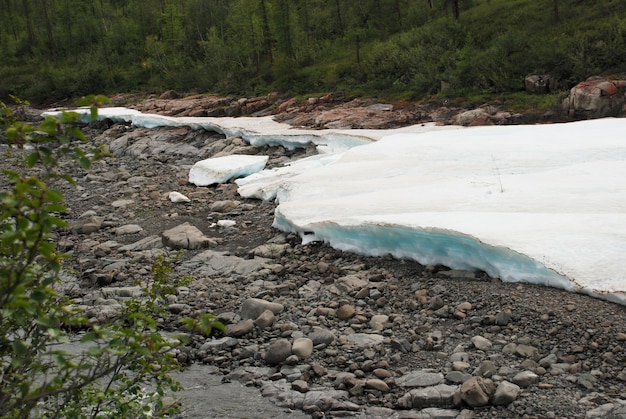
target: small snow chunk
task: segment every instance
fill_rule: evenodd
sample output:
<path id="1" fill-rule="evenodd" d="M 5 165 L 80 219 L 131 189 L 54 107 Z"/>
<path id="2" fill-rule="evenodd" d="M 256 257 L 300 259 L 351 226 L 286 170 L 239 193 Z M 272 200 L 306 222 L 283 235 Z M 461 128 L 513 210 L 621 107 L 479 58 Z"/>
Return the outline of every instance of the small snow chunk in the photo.
<path id="1" fill-rule="evenodd" d="M 218 183 L 224 183 L 233 178 L 246 176 L 261 171 L 265 166 L 270 156 L 238 155 L 231 155 L 215 158 L 211 158 L 200 161 L 194 164 L 190 170 L 189 175 L 189 182 L 199 186 L 206 186 Z"/>
<path id="2" fill-rule="evenodd" d="M 171 202 L 176 203 L 181 203 L 190 202 L 190 199 L 186 196 L 178 192 L 174 191 L 173 191 L 169 193 L 169 198 Z"/>
<path id="3" fill-rule="evenodd" d="M 228 220 L 224 219 L 226 220 L 218 220 L 217 222 L 217 226 L 222 228 L 233 227 L 236 225 L 236 221 L 232 220 Z"/>

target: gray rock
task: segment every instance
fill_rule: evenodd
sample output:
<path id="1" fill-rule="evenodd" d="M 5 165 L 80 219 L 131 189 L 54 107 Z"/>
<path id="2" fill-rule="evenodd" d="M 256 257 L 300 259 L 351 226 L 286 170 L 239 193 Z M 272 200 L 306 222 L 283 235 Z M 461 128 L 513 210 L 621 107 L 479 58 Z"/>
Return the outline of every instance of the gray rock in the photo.
<path id="1" fill-rule="evenodd" d="M 255 298 L 251 298 L 244 301 L 241 307 L 241 315 L 242 319 L 257 319 L 264 311 L 268 310 L 275 314 L 279 314 L 284 310 L 284 306 L 281 304 L 268 301 L 261 299 Z"/>
<path id="2" fill-rule="evenodd" d="M 246 259 L 240 257 L 228 255 L 223 252 L 211 250 L 206 250 L 187 261 L 181 264 L 181 267 L 200 276 L 213 276 L 217 275 L 230 276 L 247 276 L 267 267 L 267 259 L 262 258 Z"/>
<path id="3" fill-rule="evenodd" d="M 435 296 L 430 300 L 428 308 L 431 310 L 436 311 L 442 309 L 445 305 L 444 301 L 443 300 L 440 296 Z"/>
<path id="4" fill-rule="evenodd" d="M 101 288 L 100 291 L 105 298 L 138 298 L 144 295 L 142 288 L 137 286 L 131 287 L 113 287 Z"/>
<path id="5" fill-rule="evenodd" d="M 396 384 L 400 386 L 409 388 L 414 387 L 427 387 L 436 385 L 441 383 L 444 381 L 444 377 L 442 373 L 438 372 L 417 371 L 413 371 L 396 379 Z"/>
<path id="6" fill-rule="evenodd" d="M 203 248 L 216 245 L 216 242 L 212 239 L 206 236 L 196 227 L 187 222 L 178 226 L 163 232 L 162 235 L 163 244 L 166 246 L 177 249 L 188 249 L 190 250 Z"/>
<path id="7" fill-rule="evenodd" d="M 495 318 L 495 324 L 497 325 L 504 326 L 508 325 L 511 319 L 511 313 L 504 311 L 498 313 Z"/>
<path id="8" fill-rule="evenodd" d="M 547 74 L 540 75 L 535 74 L 526 76 L 524 80 L 525 90 L 530 93 L 539 94 L 546 94 L 557 90 L 557 81 L 555 77 L 551 75 Z"/>
<path id="9" fill-rule="evenodd" d="M 316 331 L 308 335 L 308 336 L 312 341 L 315 346 L 322 344 L 329 345 L 334 342 L 335 336 L 330 330 L 326 329 L 321 329 L 323 330 Z"/>
<path id="10" fill-rule="evenodd" d="M 519 344 L 516 348 L 515 352 L 518 356 L 526 358 L 534 358 L 538 353 L 538 349 L 535 347 L 528 345 L 523 344 Z"/>
<path id="11" fill-rule="evenodd" d="M 385 329 L 385 325 L 389 320 L 389 316 L 385 315 L 374 315 L 371 319 L 369 324 L 371 329 L 379 332 L 384 330 Z"/>
<path id="12" fill-rule="evenodd" d="M 342 399 L 347 398 L 348 394 L 344 391 L 334 390 L 316 391 L 307 392 L 302 404 L 302 409 L 306 412 L 310 412 L 334 410 L 337 407 L 341 407 L 341 403 Z"/>
<path id="13" fill-rule="evenodd" d="M 460 396 L 463 401 L 470 406 L 475 407 L 486 406 L 489 402 L 490 396 L 493 392 L 493 383 L 489 380 L 485 380 L 480 378 L 472 377 L 472 378 L 463 383 L 460 389 Z"/>
<path id="14" fill-rule="evenodd" d="M 229 336 L 240 337 L 245 335 L 253 330 L 254 330 L 254 320 L 248 319 L 235 324 L 225 326 L 227 330 L 226 333 Z"/>
<path id="15" fill-rule="evenodd" d="M 211 204 L 209 208 L 211 212 L 227 213 L 233 210 L 239 206 L 240 202 L 233 200 L 224 200 L 220 201 L 216 201 Z"/>
<path id="16" fill-rule="evenodd" d="M 111 203 L 111 206 L 115 208 L 124 208 L 134 203 L 134 201 L 129 199 L 120 199 L 122 200 L 117 200 Z"/>
<path id="17" fill-rule="evenodd" d="M 282 256 L 291 248 L 289 244 L 271 243 L 267 243 L 269 244 L 264 244 L 253 249 L 252 252 L 255 256 L 272 259 L 274 259 Z"/>
<path id="18" fill-rule="evenodd" d="M 351 318 L 355 315 L 356 311 L 354 307 L 348 304 L 346 304 L 339 307 L 339 308 L 336 312 L 337 317 L 342 320 L 347 320 Z"/>
<path id="19" fill-rule="evenodd" d="M 480 350 L 486 350 L 490 348 L 491 348 L 492 344 L 489 340 L 481 336 L 475 336 L 471 338 L 471 342 L 474 346 L 476 348 Z"/>
<path id="20" fill-rule="evenodd" d="M 558 361 L 556 354 L 551 354 L 543 358 L 538 361 L 539 365 L 545 368 L 548 368 L 552 365 L 557 363 Z"/>
<path id="21" fill-rule="evenodd" d="M 322 285 L 320 281 L 314 280 L 309 280 L 305 285 L 301 286 L 298 290 L 298 294 L 303 298 L 308 298 L 312 297 L 318 293 L 321 288 Z"/>
<path id="22" fill-rule="evenodd" d="M 355 275 L 349 275 L 339 278 L 335 282 L 335 286 L 340 294 L 349 294 L 354 291 L 365 287 L 368 285 L 368 281 L 361 278 Z"/>
<path id="23" fill-rule="evenodd" d="M 296 380 L 292 382 L 291 387 L 296 391 L 301 393 L 305 393 L 309 391 L 309 387 L 307 382 L 303 380 Z"/>
<path id="24" fill-rule="evenodd" d="M 189 310 L 190 308 L 191 307 L 187 304 L 176 303 L 168 305 L 168 311 L 169 311 L 174 314 L 180 314 Z"/>
<path id="25" fill-rule="evenodd" d="M 219 339 L 213 340 L 209 340 L 203 344 L 200 348 L 201 351 L 205 351 L 214 350 L 218 351 L 228 349 L 237 346 L 239 340 L 235 338 L 226 336 Z"/>
<path id="26" fill-rule="evenodd" d="M 347 336 L 348 341 L 353 344 L 361 348 L 366 347 L 379 345 L 383 343 L 384 339 L 382 335 L 375 334 L 359 333 L 355 333 Z"/>
<path id="27" fill-rule="evenodd" d="M 414 389 L 409 392 L 411 403 L 413 408 L 442 407 L 454 407 L 454 395 L 459 390 L 459 386 L 452 386 L 444 384 L 439 384 L 435 386 Z"/>
<path id="28" fill-rule="evenodd" d="M 292 354 L 297 355 L 300 360 L 303 360 L 308 358 L 312 355 L 313 351 L 313 341 L 309 338 L 298 338 L 294 340 L 292 347 Z"/>
<path id="29" fill-rule="evenodd" d="M 520 387 L 518 385 L 511 383 L 507 381 L 502 381 L 497 387 L 494 395 L 492 403 L 495 405 L 508 405 L 517 399 L 521 391 Z"/>
<path id="30" fill-rule="evenodd" d="M 366 380 L 365 385 L 366 388 L 368 388 L 380 391 L 384 393 L 388 392 L 389 391 L 389 387 L 383 380 L 379 379 L 375 378 L 377 379 L 370 379 Z"/>
<path id="31" fill-rule="evenodd" d="M 74 233 L 89 234 L 93 233 L 97 231 L 101 228 L 103 222 L 102 218 L 95 216 L 90 216 L 84 217 L 74 221 L 70 225 L 70 230 Z"/>
<path id="32" fill-rule="evenodd" d="M 114 230 L 114 234 L 117 235 L 124 235 L 135 234 L 139 233 L 143 231 L 142 227 L 136 224 L 126 224 L 128 225 L 121 226 L 115 229 Z"/>
<path id="33" fill-rule="evenodd" d="M 119 248 L 119 250 L 124 252 L 127 251 L 139 251 L 156 249 L 163 248 L 163 243 L 162 238 L 156 235 L 153 235 L 140 240 L 131 244 L 126 245 Z"/>
<path id="34" fill-rule="evenodd" d="M 276 317 L 272 311 L 270 310 L 265 310 L 254 320 L 254 325 L 258 328 L 260 329 L 264 329 L 269 327 L 273 325 L 276 319 Z"/>
<path id="35" fill-rule="evenodd" d="M 591 374 L 582 374 L 578 376 L 577 380 L 577 384 L 582 387 L 588 390 L 592 390 L 595 387 L 597 380 L 595 376 Z"/>
<path id="36" fill-rule="evenodd" d="M 603 404 L 593 409 L 588 411 L 585 416 L 587 418 L 609 418 L 622 419 L 626 418 L 626 400 L 621 399 L 617 399 L 612 402 Z"/>
<path id="37" fill-rule="evenodd" d="M 477 367 L 471 375 L 488 378 L 492 376 L 497 372 L 497 368 L 493 361 L 487 360 L 483 360 L 480 364 L 478 368 Z"/>
<path id="38" fill-rule="evenodd" d="M 292 345 L 288 340 L 284 339 L 278 339 L 270 345 L 265 355 L 265 362 L 269 365 L 277 365 L 285 361 L 288 357 L 292 355 Z"/>
<path id="39" fill-rule="evenodd" d="M 447 373 L 445 377 L 446 381 L 456 384 L 461 384 L 471 378 L 472 376 L 471 374 L 460 371 L 452 371 L 448 373 Z"/>
<path id="40" fill-rule="evenodd" d="M 538 383 L 539 379 L 538 375 L 531 371 L 524 371 L 515 375 L 512 379 L 513 383 L 514 383 L 523 388 L 526 388 Z"/>

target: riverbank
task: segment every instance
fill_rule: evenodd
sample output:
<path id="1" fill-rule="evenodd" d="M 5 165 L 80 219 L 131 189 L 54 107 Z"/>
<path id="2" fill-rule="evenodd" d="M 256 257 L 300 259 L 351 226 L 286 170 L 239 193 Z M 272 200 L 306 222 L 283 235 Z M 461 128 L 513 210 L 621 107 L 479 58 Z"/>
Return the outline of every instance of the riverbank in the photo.
<path id="1" fill-rule="evenodd" d="M 164 324 L 167 331 L 179 331 L 178 319 L 208 312 L 218 315 L 229 327 L 225 337 L 204 338 L 197 334 L 177 355 L 179 361 L 194 366 L 205 365 L 225 382 L 239 382 L 260 392 L 287 413 L 293 408 L 313 417 L 399 417 L 406 418 L 477 417 L 621 417 L 626 399 L 626 310 L 621 306 L 580 295 L 532 285 L 503 283 L 480 272 L 461 271 L 387 258 L 369 258 L 335 250 L 321 243 L 303 245 L 299 237 L 272 230 L 273 204 L 239 197 L 234 183 L 199 188 L 188 183 L 189 168 L 200 159 L 233 153 L 269 156 L 270 168 L 312 154 L 312 149 L 291 151 L 278 147 L 253 147 L 238 139 L 226 139 L 218 134 L 182 128 L 143 129 L 104 121 L 87 129 L 91 143 L 108 147 L 115 157 L 96 163 L 88 173 L 75 172 L 77 187 L 65 187 L 71 228 L 60 233 L 59 245 L 73 256 L 68 262 L 68 291 L 96 318 L 114 314 L 115 303 L 139 282 L 146 280 L 156 253 L 171 250 L 164 247 L 173 229 L 197 229 L 208 247 L 190 248 L 175 273 L 192 275 L 192 283 L 167 302 L 170 316 Z M 194 417 L 222 402 L 209 392 L 184 404 L 182 417 Z M 231 417 L 264 417 L 265 413 L 253 413 L 248 404 L 243 411 L 233 412 Z M 172 202 L 169 195 L 174 191 L 184 194 L 190 202 Z M 379 109 L 375 113 L 386 115 L 389 110 Z"/>

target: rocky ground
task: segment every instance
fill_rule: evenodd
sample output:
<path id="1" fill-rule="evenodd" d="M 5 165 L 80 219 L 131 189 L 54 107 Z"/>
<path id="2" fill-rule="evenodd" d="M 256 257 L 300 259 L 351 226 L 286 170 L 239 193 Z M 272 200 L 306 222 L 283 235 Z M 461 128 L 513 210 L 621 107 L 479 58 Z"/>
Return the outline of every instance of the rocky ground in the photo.
<path id="1" fill-rule="evenodd" d="M 192 367 L 205 365 L 224 382 L 240 382 L 259 391 L 281 409 L 301 411 L 313 417 L 487 418 L 518 417 L 533 418 L 626 417 L 626 308 L 593 298 L 533 285 L 503 283 L 480 272 L 467 272 L 387 258 L 373 258 L 337 251 L 321 243 L 302 245 L 299 237 L 271 229 L 274 204 L 239 198 L 235 183 L 199 188 L 187 182 L 189 168 L 200 159 L 234 153 L 270 155 L 270 168 L 315 151 L 311 149 L 292 152 L 279 148 L 254 148 L 239 139 L 226 139 L 217 134 L 180 128 L 145 129 L 103 123 L 87 128 L 93 143 L 106 145 L 114 156 L 95 163 L 87 173 L 76 171 L 77 187 L 61 186 L 68 199 L 70 228 L 59 233 L 58 245 L 73 255 L 66 268 L 65 288 L 95 319 L 111 316 L 121 299 L 138 293 L 137 282 L 146 281 L 156 253 L 188 248 L 175 274 L 191 274 L 192 282 L 167 301 L 170 317 L 164 325 L 169 332 L 181 329 L 177 319 L 209 312 L 218 315 L 228 326 L 227 335 L 206 338 L 196 334 L 177 357 Z M 196 406 L 183 406 L 181 417 L 203 417 L 195 399 Z M 183 193 L 191 202 L 171 202 L 170 192 Z M 322 111 L 283 119 L 314 120 Z M 220 403 L 207 394 L 206 405 Z M 246 417 L 264 417 L 261 412 Z M 379 106 L 377 114 L 388 112 Z M 13 164 L 6 157 L 2 165 Z"/>

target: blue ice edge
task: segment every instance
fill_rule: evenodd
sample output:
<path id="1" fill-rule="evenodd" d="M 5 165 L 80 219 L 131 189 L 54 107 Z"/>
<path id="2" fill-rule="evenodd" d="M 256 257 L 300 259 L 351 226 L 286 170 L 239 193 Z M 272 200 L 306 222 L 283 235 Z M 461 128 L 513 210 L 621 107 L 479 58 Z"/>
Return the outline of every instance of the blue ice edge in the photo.
<path id="1" fill-rule="evenodd" d="M 304 229 L 292 223 L 276 208 L 273 226 L 282 231 L 299 233 L 304 242 L 324 241 L 334 248 L 367 256 L 380 256 L 391 255 L 396 258 L 413 260 L 425 265 L 442 265 L 454 269 L 474 271 L 480 270 L 505 282 L 528 283 L 558 288 L 571 292 L 580 293 L 626 306 L 626 295 L 600 292 L 577 285 L 573 281 L 533 259 L 506 247 L 489 245 L 472 236 L 455 231 L 438 228 L 416 228 L 393 224 L 363 223 L 356 225 L 343 225 L 329 221 L 318 222 Z"/>

